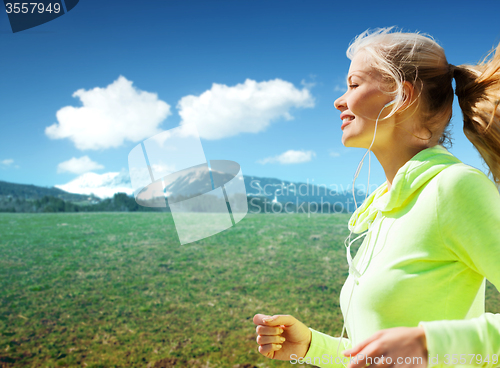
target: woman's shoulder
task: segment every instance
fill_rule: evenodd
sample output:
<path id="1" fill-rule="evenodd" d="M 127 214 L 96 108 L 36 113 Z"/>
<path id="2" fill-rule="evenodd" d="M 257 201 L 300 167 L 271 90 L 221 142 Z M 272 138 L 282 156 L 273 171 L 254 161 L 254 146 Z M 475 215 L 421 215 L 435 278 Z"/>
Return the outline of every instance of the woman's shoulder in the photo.
<path id="1" fill-rule="evenodd" d="M 460 201 L 473 200 L 477 200 L 479 195 L 481 197 L 488 196 L 500 196 L 499 189 L 497 185 L 484 173 L 480 170 L 472 166 L 459 162 L 448 167 L 441 172 L 437 177 L 438 195 L 445 200 L 456 200 Z"/>
<path id="2" fill-rule="evenodd" d="M 486 275 L 486 271 L 481 271 L 478 261 L 488 256 L 489 250 L 494 249 L 495 254 L 499 254 L 500 250 L 498 241 L 500 234 L 500 194 L 496 185 L 485 173 L 474 167 L 462 163 L 458 163 L 445 169 L 439 179 L 436 205 L 437 221 L 443 240 L 455 254 L 470 267 L 481 274 Z M 475 260 L 471 260 L 471 251 L 475 253 Z M 477 253 L 480 247 L 481 255 Z"/>

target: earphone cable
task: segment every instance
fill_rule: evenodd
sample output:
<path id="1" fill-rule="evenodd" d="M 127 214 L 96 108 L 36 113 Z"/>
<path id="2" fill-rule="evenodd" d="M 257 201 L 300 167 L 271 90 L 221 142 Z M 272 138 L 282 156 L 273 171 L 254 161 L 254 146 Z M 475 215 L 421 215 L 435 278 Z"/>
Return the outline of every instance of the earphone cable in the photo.
<path id="1" fill-rule="evenodd" d="M 346 246 L 347 258 L 349 266 L 349 273 L 354 277 L 353 284 L 349 298 L 347 309 L 344 319 L 343 326 L 337 349 L 337 357 L 339 357 L 339 353 L 340 345 L 342 341 L 345 329 L 345 325 L 350 307 L 351 302 L 354 289 L 357 282 L 358 277 L 361 276 L 359 272 L 354 265 L 351 259 L 350 254 L 350 247 L 352 243 L 362 236 L 364 236 L 372 230 L 369 230 L 355 238 L 354 240 L 350 241 L 352 233 L 350 229 L 350 233 L 346 240 L 349 240 L 349 244 L 347 247 L 344 240 L 344 246 Z M 371 149 L 374 143 L 377 129 L 378 121 L 383 110 L 387 107 L 396 102 L 394 100 L 384 106 L 380 111 L 377 117 L 372 141 L 367 151 L 358 165 L 353 181 L 352 187 L 352 191 L 355 205 L 355 209 L 357 209 L 357 204 L 354 191 L 355 183 L 356 179 L 358 176 L 362 167 L 365 158 L 368 153 L 369 155 L 368 184 L 365 194 L 365 201 L 367 198 L 369 189 L 369 185 L 371 162 Z M 348 367 L 344 363 L 343 359 L 341 359 L 342 365 L 346 368 Z"/>

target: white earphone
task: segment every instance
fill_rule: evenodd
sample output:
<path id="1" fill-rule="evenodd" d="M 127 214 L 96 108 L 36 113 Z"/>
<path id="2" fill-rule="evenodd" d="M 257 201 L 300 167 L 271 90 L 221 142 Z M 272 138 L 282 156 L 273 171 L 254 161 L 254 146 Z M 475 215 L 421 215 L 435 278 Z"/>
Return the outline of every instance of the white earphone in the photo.
<path id="1" fill-rule="evenodd" d="M 397 100 L 393 100 L 388 103 L 384 105 L 384 108 L 389 106 L 397 102 L 395 101 Z"/>
<path id="2" fill-rule="evenodd" d="M 345 329 L 345 322 L 347 318 L 350 307 L 351 300 L 355 285 L 359 283 L 358 279 L 361 275 L 354 265 L 352 257 L 350 253 L 350 248 L 351 244 L 361 237 L 366 235 L 372 230 L 370 229 L 364 233 L 360 235 L 353 240 L 351 240 L 352 230 L 349 235 L 344 242 L 346 249 L 347 256 L 347 260 L 349 267 L 349 273 L 354 277 L 353 287 L 350 295 L 348 304 L 341 335 L 339 340 L 339 344 L 337 350 L 337 356 L 338 356 L 340 347 L 343 337 Z M 397 101 L 396 99 L 389 102 L 383 106 L 378 115 L 375 126 L 374 135 L 370 146 L 360 162 L 356 171 L 353 181 L 352 188 L 355 207 L 357 210 L 357 205 L 354 190 L 355 181 L 362 167 L 364 159 L 367 154 L 371 152 L 371 148 L 374 142 L 375 138 L 378 121 L 383 110 L 388 107 L 396 103 Z M 371 161 L 371 155 L 369 155 L 369 161 L 368 182 L 365 195 L 365 201 L 368 194 L 369 188 L 369 184 Z M 345 368 L 346 366 L 342 359 L 341 361 Z M 349 241 L 349 245 L 345 245 L 346 241 Z"/>
<path id="3" fill-rule="evenodd" d="M 356 171 L 353 181 L 352 189 L 353 191 L 353 196 L 356 209 L 357 208 L 357 204 L 354 193 L 354 187 L 355 181 L 362 167 L 364 159 L 369 152 L 371 152 L 371 148 L 374 142 L 375 138 L 378 121 L 383 110 L 388 107 L 396 103 L 397 101 L 396 99 L 391 101 L 384 105 L 382 109 L 380 111 L 378 117 L 377 117 L 375 126 L 374 135 L 370 146 L 360 162 Z M 369 190 L 369 188 L 370 164 L 369 166 L 368 185 L 366 189 L 366 192 L 365 199 L 367 198 L 367 194 Z M 369 156 L 369 163 L 371 159 L 371 156 Z"/>

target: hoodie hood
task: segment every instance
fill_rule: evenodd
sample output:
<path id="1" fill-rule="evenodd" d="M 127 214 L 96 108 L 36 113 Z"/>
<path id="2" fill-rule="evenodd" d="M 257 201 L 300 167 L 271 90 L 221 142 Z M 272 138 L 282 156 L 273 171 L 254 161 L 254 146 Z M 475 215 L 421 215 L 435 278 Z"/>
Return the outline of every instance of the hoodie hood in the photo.
<path id="1" fill-rule="evenodd" d="M 388 186 L 387 181 L 376 189 L 355 211 L 350 218 L 348 225 L 349 230 L 355 233 L 360 233 L 368 229 L 370 225 L 374 220 L 379 212 L 388 212 L 396 209 L 404 205 L 407 200 L 411 196 L 430 180 L 443 170 L 451 165 L 462 162 L 454 156 L 445 148 L 441 145 L 436 145 L 419 152 L 403 165 L 397 172 L 392 183 L 391 190 L 387 190 Z"/>

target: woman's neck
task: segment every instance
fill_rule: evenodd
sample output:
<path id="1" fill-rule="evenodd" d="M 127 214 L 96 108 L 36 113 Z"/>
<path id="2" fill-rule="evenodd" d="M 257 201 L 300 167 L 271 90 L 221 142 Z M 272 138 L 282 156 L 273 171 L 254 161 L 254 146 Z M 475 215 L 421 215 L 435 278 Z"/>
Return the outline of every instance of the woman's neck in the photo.
<path id="1" fill-rule="evenodd" d="M 393 180 L 399 169 L 407 162 L 418 153 L 423 150 L 431 146 L 410 147 L 404 146 L 393 145 L 391 149 L 387 149 L 377 151 L 373 151 L 378 160 L 382 166 L 384 170 L 386 176 L 387 182 L 387 191 L 391 190 Z"/>

